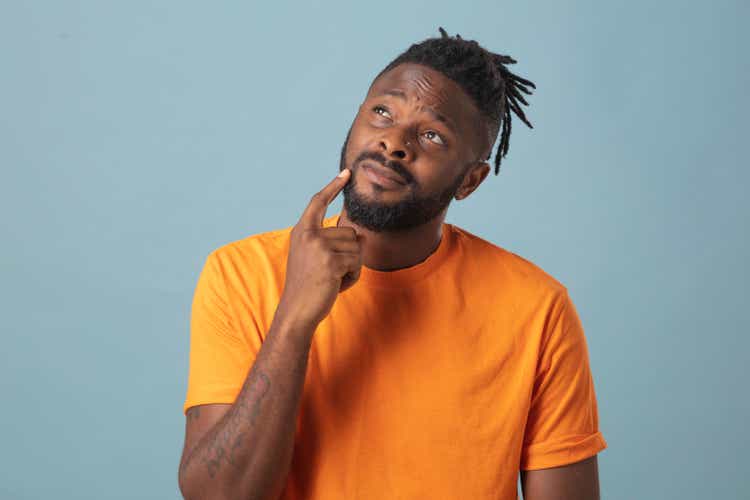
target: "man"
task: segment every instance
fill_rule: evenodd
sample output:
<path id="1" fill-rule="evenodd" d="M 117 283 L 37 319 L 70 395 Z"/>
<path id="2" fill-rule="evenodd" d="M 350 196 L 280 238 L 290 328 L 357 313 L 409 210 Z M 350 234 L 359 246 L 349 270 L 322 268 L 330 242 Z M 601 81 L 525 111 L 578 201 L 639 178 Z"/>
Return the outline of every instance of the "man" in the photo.
<path id="1" fill-rule="evenodd" d="M 341 152 L 340 174 L 314 195 L 295 226 L 251 236 L 216 249 L 209 255 L 197 284 L 192 307 L 190 369 L 186 402 L 186 437 L 179 473 L 180 490 L 187 499 L 342 499 L 516 499 L 519 470 L 525 500 L 598 499 L 597 453 L 608 446 L 598 428 L 597 406 L 583 329 L 567 288 L 531 262 L 444 221 L 450 200 L 467 198 L 488 175 L 492 144 L 501 133 L 494 174 L 508 148 L 511 110 L 530 127 L 518 103 L 534 84 L 506 70 L 513 58 L 490 53 L 474 42 L 450 36 L 440 27 L 441 36 L 413 45 L 376 76 L 351 126 Z M 325 217 L 326 207 L 343 188 L 344 204 L 341 214 Z"/>

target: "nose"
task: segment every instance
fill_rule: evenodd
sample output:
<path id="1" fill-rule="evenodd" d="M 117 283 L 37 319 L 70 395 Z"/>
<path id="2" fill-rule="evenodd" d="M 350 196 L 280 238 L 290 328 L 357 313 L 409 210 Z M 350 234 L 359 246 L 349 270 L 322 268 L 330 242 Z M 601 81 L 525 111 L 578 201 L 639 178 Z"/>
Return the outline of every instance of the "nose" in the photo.
<path id="1" fill-rule="evenodd" d="M 386 156 L 394 159 L 410 161 L 413 159 L 413 151 L 409 140 L 405 139 L 404 132 L 394 131 L 380 138 L 379 145 L 383 152 Z"/>

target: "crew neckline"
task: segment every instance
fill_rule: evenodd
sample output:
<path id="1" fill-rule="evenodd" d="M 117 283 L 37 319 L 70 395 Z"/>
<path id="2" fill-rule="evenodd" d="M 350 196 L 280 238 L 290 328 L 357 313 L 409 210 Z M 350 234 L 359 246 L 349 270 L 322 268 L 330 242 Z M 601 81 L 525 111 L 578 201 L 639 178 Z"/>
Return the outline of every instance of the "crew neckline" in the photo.
<path id="1" fill-rule="evenodd" d="M 454 239 L 452 224 L 443 222 L 441 230 L 441 240 L 436 249 L 424 260 L 412 266 L 392 271 L 382 271 L 373 269 L 363 265 L 361 269 L 359 281 L 366 284 L 386 288 L 404 288 L 415 284 L 425 278 L 440 266 L 448 257 L 452 248 Z M 323 219 L 323 227 L 336 227 L 340 218 L 339 213 Z"/>

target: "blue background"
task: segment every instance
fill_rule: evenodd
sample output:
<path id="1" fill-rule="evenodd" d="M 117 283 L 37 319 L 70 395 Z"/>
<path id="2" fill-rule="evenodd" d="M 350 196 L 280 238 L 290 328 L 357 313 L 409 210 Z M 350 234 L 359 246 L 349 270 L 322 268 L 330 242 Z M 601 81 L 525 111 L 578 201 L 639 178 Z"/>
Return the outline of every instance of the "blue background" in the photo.
<path id="1" fill-rule="evenodd" d="M 602 496 L 607 499 L 664 499 L 748 498 L 748 395 L 745 383 L 748 347 L 748 167 L 741 155 L 748 143 L 748 2 L 648 1 L 462 2 L 433 0 L 360 2 L 2 2 L 0 9 L 0 218 L 0 302 L 2 306 L 0 499 L 177 499 L 177 468 L 182 445 L 189 342 L 189 308 L 197 276 L 209 251 L 250 234 L 293 225 L 310 197 L 337 173 L 340 146 L 374 74 L 410 44 L 438 34 L 438 26 L 519 60 L 510 70 L 538 84 L 527 111 L 533 131 L 515 119 L 510 150 L 497 177 L 492 174 L 469 199 L 452 204 L 447 219 L 536 263 L 568 287 L 586 330 L 599 406 L 601 429 L 610 447 L 599 455 Z M 339 197 L 327 214 L 341 210 Z"/>

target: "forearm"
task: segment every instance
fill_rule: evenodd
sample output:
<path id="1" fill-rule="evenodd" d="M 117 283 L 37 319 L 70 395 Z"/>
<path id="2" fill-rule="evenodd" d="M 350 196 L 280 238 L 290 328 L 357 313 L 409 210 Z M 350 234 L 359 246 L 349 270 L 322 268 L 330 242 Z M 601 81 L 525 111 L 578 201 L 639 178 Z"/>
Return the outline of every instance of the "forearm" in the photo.
<path id="1" fill-rule="evenodd" d="M 285 320 L 285 315 L 278 312 L 238 396 L 230 409 L 198 443 L 186 459 L 180 471 L 180 485 L 186 498 L 210 499 L 214 498 L 277 499 L 283 489 L 288 474 L 293 451 L 296 422 L 306 372 L 308 356 L 314 327 L 296 326 Z"/>

